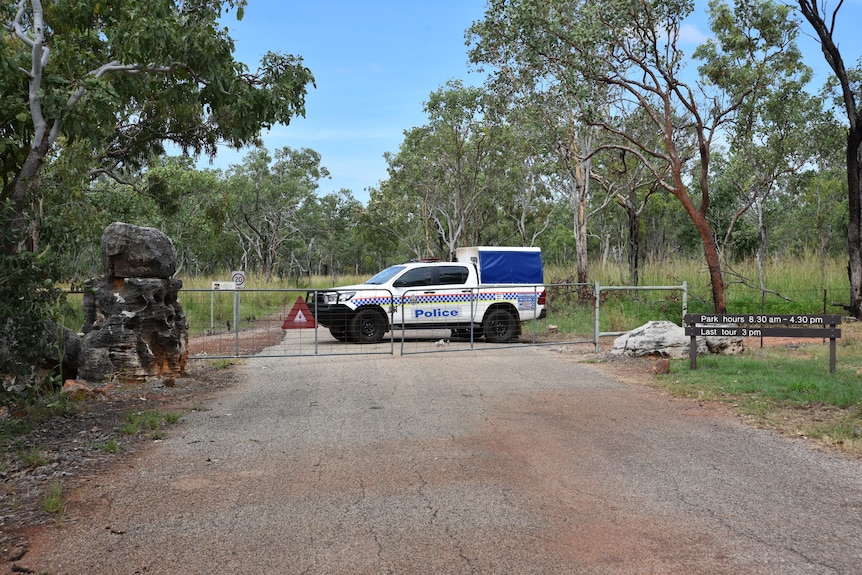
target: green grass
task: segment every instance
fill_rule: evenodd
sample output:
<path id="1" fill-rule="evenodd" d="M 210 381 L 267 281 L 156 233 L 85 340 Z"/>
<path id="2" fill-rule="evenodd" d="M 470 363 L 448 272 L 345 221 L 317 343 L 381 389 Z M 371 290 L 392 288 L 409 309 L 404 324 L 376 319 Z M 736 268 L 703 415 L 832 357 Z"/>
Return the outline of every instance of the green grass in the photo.
<path id="1" fill-rule="evenodd" d="M 689 371 L 688 359 L 675 361 L 670 374 L 656 377 L 654 383 L 679 396 L 730 403 L 741 414 L 790 434 L 808 437 L 856 454 L 862 454 L 862 352 L 862 325 L 844 323 L 838 345 L 836 373 L 829 374 L 828 346 L 815 339 L 798 348 L 749 349 L 740 356 L 709 356 L 697 358 L 697 371 Z M 830 258 L 823 261 L 809 253 L 792 259 L 766 259 L 763 268 L 766 292 L 758 289 L 757 272 L 753 262 L 724 266 L 726 285 L 725 294 L 729 313 L 810 314 L 843 313 L 843 309 L 832 304 L 847 302 L 849 291 L 845 258 Z M 600 317 L 600 331 L 627 331 L 652 320 L 666 319 L 681 325 L 682 305 L 678 292 L 659 291 L 655 292 L 615 291 L 603 296 Z M 709 279 L 702 261 L 667 261 L 659 265 L 643 265 L 640 285 L 680 285 L 684 279 L 688 285 L 687 313 L 712 313 L 713 307 Z M 591 336 L 593 329 L 592 299 L 580 303 L 572 293 L 561 292 L 562 296 L 552 300 L 549 318 L 538 329 L 549 323 L 556 324 L 561 332 Z M 627 271 L 624 266 L 608 265 L 591 267 L 591 284 L 597 281 L 602 285 L 627 285 Z M 576 276 L 574 268 L 551 266 L 545 269 L 546 284 Z"/>
<path id="2" fill-rule="evenodd" d="M 34 447 L 26 450 L 22 450 L 19 454 L 19 457 L 25 465 L 31 468 L 39 467 L 46 464 L 48 460 L 44 453 L 37 448 Z"/>
<path id="3" fill-rule="evenodd" d="M 822 404 L 847 409 L 862 403 L 862 382 L 848 363 L 851 358 L 844 357 L 833 375 L 829 373 L 828 357 L 796 357 L 784 352 L 771 350 L 749 352 L 736 356 L 711 355 L 698 358 L 696 370 L 690 370 L 686 359 L 670 374 L 663 378 L 666 386 L 681 395 L 703 398 L 730 399 L 736 402 L 757 403 L 796 407 L 814 404 Z"/>
<path id="4" fill-rule="evenodd" d="M 215 370 L 227 369 L 235 365 L 239 365 L 243 363 L 240 359 L 226 358 L 219 358 L 221 359 L 209 360 L 201 360 L 205 365 Z"/>
<path id="5" fill-rule="evenodd" d="M 182 416 L 182 413 L 176 412 L 164 412 L 163 415 L 165 422 L 170 425 L 174 424 L 178 422 Z"/>
<path id="6" fill-rule="evenodd" d="M 10 446 L 15 442 L 17 438 L 31 431 L 36 422 L 27 417 L 9 416 L 8 415 L 4 418 L 0 419 L 0 445 L 6 446 Z"/>
<path id="7" fill-rule="evenodd" d="M 730 313 L 756 313 L 762 310 L 771 313 L 823 313 L 825 290 L 826 294 L 827 313 L 838 313 L 831 303 L 846 302 L 849 292 L 846 258 L 832 257 L 822 261 L 816 255 L 805 253 L 792 258 L 765 258 L 763 270 L 766 294 L 758 289 L 758 273 L 754 262 L 723 263 L 725 278 L 725 295 Z M 644 263 L 640 269 L 640 286 L 662 286 L 688 284 L 688 313 L 708 313 L 712 311 L 712 298 L 709 277 L 704 263 L 699 260 L 677 259 L 654 263 Z M 606 265 L 594 264 L 589 268 L 590 284 L 598 282 L 602 285 L 629 285 L 627 266 L 611 263 Z M 575 266 L 552 266 L 545 267 L 545 280 L 548 284 L 577 276 Z M 666 305 L 671 308 L 676 299 L 667 292 L 657 292 L 634 300 L 655 302 L 656 306 Z M 636 292 L 624 292 L 630 297 Z"/>
<path id="8" fill-rule="evenodd" d="M 725 295 L 729 313 L 811 314 L 843 312 L 842 308 L 832 305 L 848 301 L 849 287 L 846 271 L 846 259 L 831 258 L 823 262 L 808 253 L 792 259 L 767 259 L 764 265 L 765 291 L 758 290 L 757 271 L 753 263 L 725 265 Z M 594 320 L 592 293 L 596 282 L 603 286 L 623 286 L 629 284 L 626 266 L 608 264 L 590 267 L 589 298 L 579 301 L 576 286 L 561 285 L 577 275 L 575 268 L 566 266 L 545 266 L 545 281 L 548 286 L 549 316 L 545 324 L 552 323 L 563 333 L 592 335 Z M 657 291 L 624 290 L 620 291 L 603 291 L 600 309 L 600 332 L 619 332 L 631 330 L 651 320 L 666 320 L 681 324 L 683 312 L 682 292 L 666 290 Z M 709 277 L 702 262 L 694 260 L 677 260 L 653 264 L 644 264 L 640 271 L 640 286 L 678 286 L 687 283 L 686 313 L 710 313 L 714 311 Z"/>
<path id="9" fill-rule="evenodd" d="M 257 322 L 281 313 L 292 306 L 298 297 L 305 298 L 305 290 L 296 291 L 295 288 L 287 288 L 273 283 L 265 288 L 233 291 L 194 291 L 190 288 L 180 292 L 179 298 L 184 310 L 186 317 L 190 318 L 189 335 L 193 336 L 209 332 L 229 332 L 235 330 L 238 322 L 239 330 L 253 328 Z M 239 314 L 236 313 L 236 299 L 239 299 Z M 204 289 L 209 290 L 211 284 L 207 283 Z"/>
<path id="10" fill-rule="evenodd" d="M 711 355 L 697 357 L 697 370 L 690 370 L 688 359 L 672 361 L 672 373 L 655 377 L 655 384 L 678 396 L 730 404 L 741 414 L 755 419 L 763 424 L 789 434 L 813 438 L 844 451 L 862 455 L 862 371 L 858 366 L 862 365 L 862 324 L 845 324 L 837 349 L 835 373 L 829 373 L 829 346 L 814 338 L 797 347 L 755 347 L 735 356 Z"/>
<path id="11" fill-rule="evenodd" d="M 53 514 L 62 514 L 65 509 L 65 503 L 63 498 L 62 483 L 58 480 L 54 480 L 47 485 L 45 497 L 43 501 L 43 509 L 46 513 Z"/>
<path id="12" fill-rule="evenodd" d="M 118 442 L 115 437 L 111 437 L 105 441 L 95 444 L 95 448 L 104 453 L 117 454 L 121 452 L 121 448 Z"/>
<path id="13" fill-rule="evenodd" d="M 164 436 L 162 429 L 163 424 L 172 424 L 178 422 L 182 415 L 181 413 L 169 412 L 164 412 L 157 410 L 146 410 L 134 412 L 127 414 L 125 423 L 120 427 L 120 433 L 127 435 L 138 435 L 142 433 L 147 433 L 151 439 L 162 439 Z"/>

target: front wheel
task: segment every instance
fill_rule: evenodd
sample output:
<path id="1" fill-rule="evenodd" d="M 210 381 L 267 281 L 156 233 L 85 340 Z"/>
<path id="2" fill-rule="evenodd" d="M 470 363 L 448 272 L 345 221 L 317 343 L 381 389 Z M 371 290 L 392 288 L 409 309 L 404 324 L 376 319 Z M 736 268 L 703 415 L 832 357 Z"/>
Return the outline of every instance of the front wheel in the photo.
<path id="1" fill-rule="evenodd" d="M 333 337 L 337 340 L 343 342 L 348 341 L 348 336 L 346 332 L 330 328 L 330 332 Z"/>
<path id="2" fill-rule="evenodd" d="M 387 328 L 387 323 L 385 318 L 380 312 L 373 309 L 359 309 L 351 320 L 349 333 L 353 341 L 365 344 L 377 343 L 382 341 Z"/>
<path id="3" fill-rule="evenodd" d="M 519 325 L 512 313 L 502 308 L 498 308 L 489 311 L 485 316 L 482 326 L 482 331 L 487 342 L 494 343 L 508 342 L 519 337 Z"/>

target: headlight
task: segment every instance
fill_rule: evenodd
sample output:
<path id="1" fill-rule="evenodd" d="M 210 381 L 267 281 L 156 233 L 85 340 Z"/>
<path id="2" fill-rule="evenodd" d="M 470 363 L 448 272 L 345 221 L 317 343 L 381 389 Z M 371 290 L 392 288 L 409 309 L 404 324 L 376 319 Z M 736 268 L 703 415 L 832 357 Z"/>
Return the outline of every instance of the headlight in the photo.
<path id="1" fill-rule="evenodd" d="M 321 295 L 322 304 L 323 303 L 327 305 L 332 305 L 337 303 L 338 297 L 338 292 L 323 292 Z"/>
<path id="2" fill-rule="evenodd" d="M 334 305 L 340 302 L 347 301 L 355 295 L 355 292 L 322 292 L 321 297 L 324 304 L 329 305 Z"/>

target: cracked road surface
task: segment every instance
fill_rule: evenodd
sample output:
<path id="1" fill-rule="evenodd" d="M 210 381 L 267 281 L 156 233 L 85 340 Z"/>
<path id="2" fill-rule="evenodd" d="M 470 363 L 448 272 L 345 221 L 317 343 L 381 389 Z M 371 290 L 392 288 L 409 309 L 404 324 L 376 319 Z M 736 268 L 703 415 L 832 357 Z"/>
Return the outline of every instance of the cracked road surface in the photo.
<path id="1" fill-rule="evenodd" d="M 21 563 L 36 573 L 65 574 L 387 574 L 845 574 L 862 572 L 862 464 L 753 427 L 713 406 L 672 398 L 645 386 L 620 383 L 597 366 L 577 363 L 574 357 L 544 348 L 514 348 L 501 350 L 407 356 L 357 356 L 254 359 L 235 369 L 237 384 L 200 411 L 187 414 L 164 441 L 109 474 L 90 478 L 70 496 L 65 523 L 42 531 Z"/>

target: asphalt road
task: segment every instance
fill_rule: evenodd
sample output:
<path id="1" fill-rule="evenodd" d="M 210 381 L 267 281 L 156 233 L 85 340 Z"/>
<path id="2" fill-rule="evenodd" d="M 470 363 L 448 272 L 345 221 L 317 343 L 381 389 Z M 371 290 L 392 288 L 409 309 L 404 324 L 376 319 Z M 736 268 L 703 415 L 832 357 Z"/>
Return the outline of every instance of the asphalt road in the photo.
<path id="1" fill-rule="evenodd" d="M 600 366 L 582 364 L 550 348 L 516 348 L 490 351 L 412 355 L 272 358 L 250 360 L 236 370 L 238 384 L 202 410 L 186 415 L 163 442 L 109 476 L 96 478 L 71 497 L 66 523 L 43 534 L 22 562 L 36 573 L 65 574 L 436 574 L 862 574 L 862 463 L 812 449 L 806 443 L 752 428 L 717 407 L 671 398 L 646 386 L 621 383 L 603 373 Z"/>

